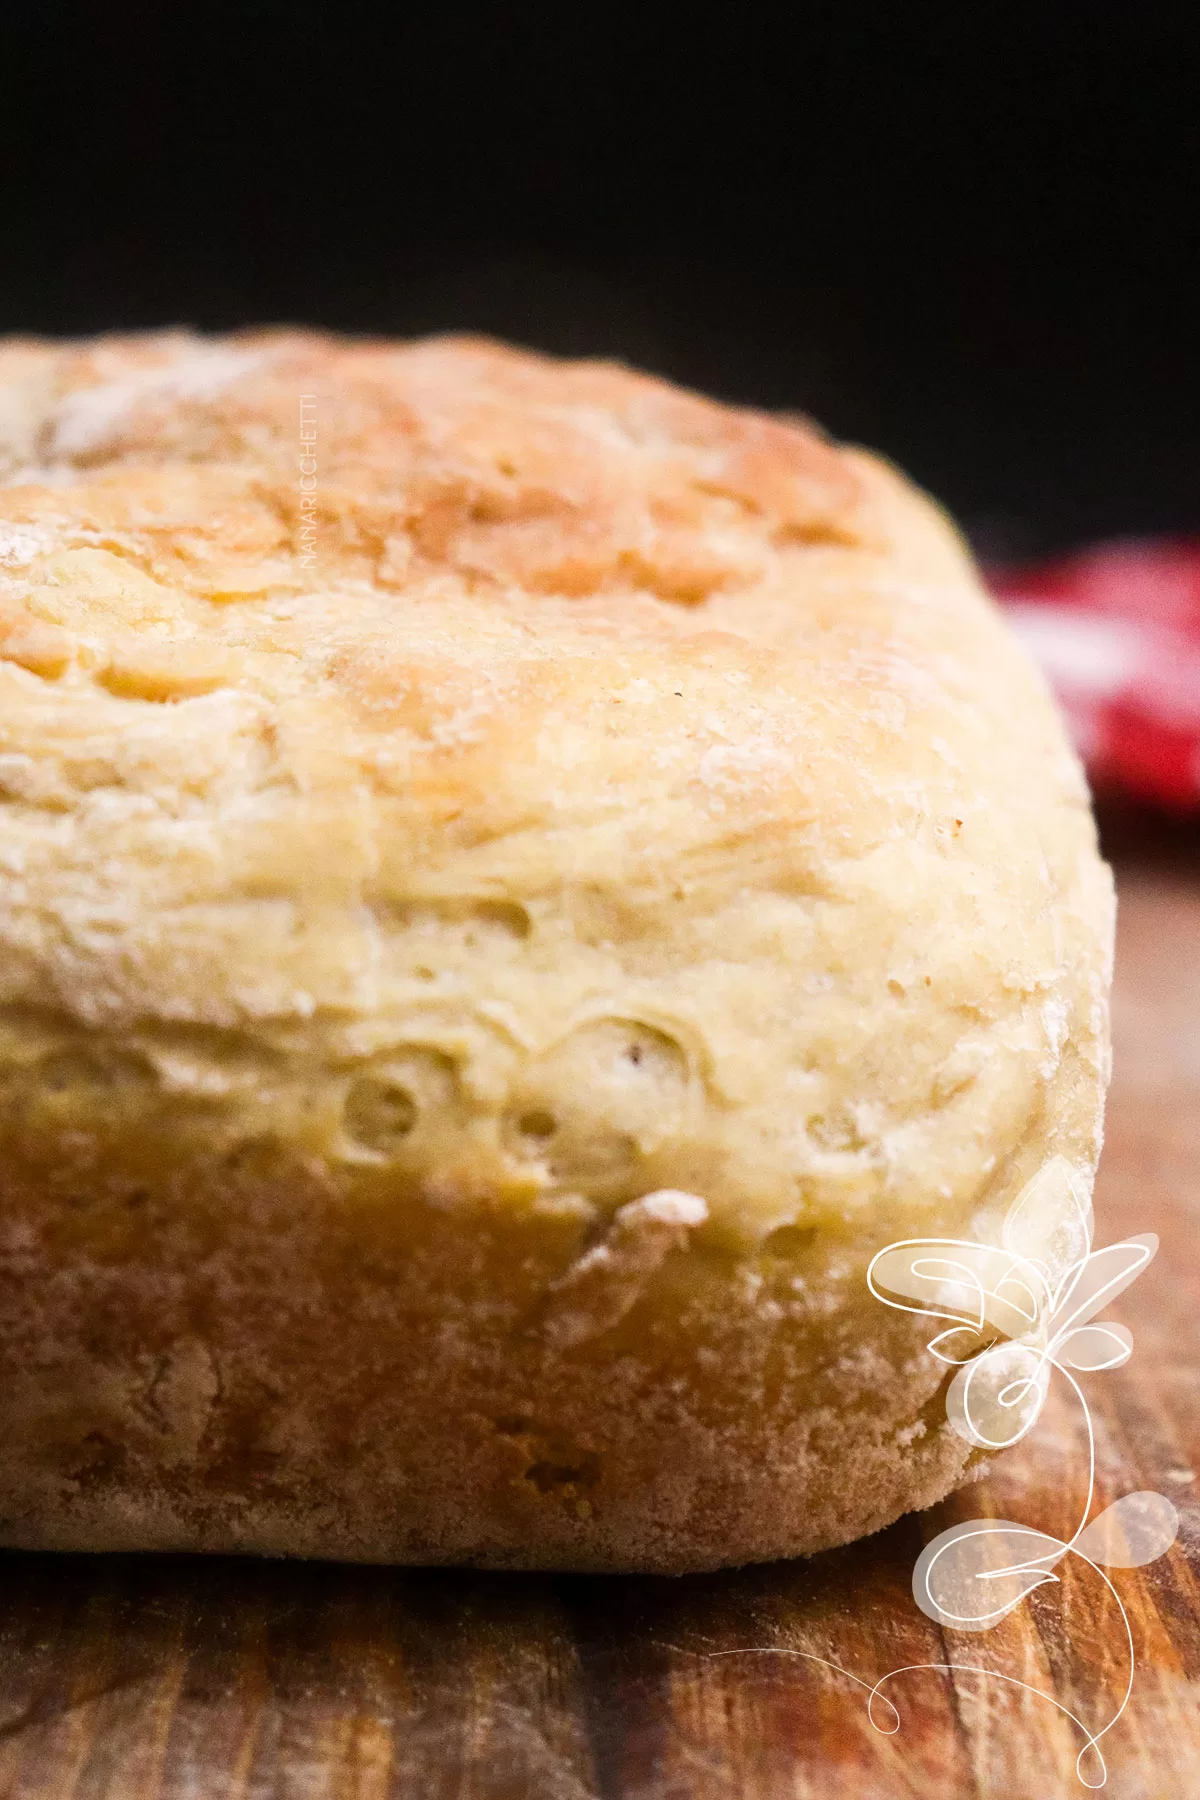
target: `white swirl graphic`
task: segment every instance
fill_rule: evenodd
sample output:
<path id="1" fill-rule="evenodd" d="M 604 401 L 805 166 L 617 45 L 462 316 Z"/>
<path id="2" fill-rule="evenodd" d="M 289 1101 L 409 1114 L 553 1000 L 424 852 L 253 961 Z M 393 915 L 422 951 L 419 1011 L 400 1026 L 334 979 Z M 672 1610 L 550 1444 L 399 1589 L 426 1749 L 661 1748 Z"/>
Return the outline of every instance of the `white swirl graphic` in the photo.
<path id="1" fill-rule="evenodd" d="M 1066 1379 L 1082 1406 L 1089 1444 L 1089 1483 L 1078 1526 L 1066 1542 L 1010 1520 L 980 1519 L 951 1527 L 926 1546 L 913 1571 L 915 1601 L 932 1620 L 955 1631 L 988 1631 L 1039 1587 L 1059 1581 L 1053 1567 L 1072 1553 L 1095 1572 L 1112 1594 L 1122 1617 L 1128 1652 L 1128 1681 L 1117 1712 L 1095 1731 L 1069 1713 L 1085 1737 L 1075 1768 L 1085 1787 L 1103 1787 L 1108 1773 L 1098 1742 L 1120 1718 L 1132 1691 L 1135 1658 L 1127 1614 L 1103 1567 L 1138 1567 L 1165 1554 L 1177 1536 L 1180 1519 L 1170 1500 L 1154 1492 L 1130 1493 L 1089 1521 L 1095 1490 L 1095 1444 L 1090 1412 L 1075 1375 L 1120 1367 L 1132 1354 L 1132 1336 L 1125 1326 L 1094 1317 L 1142 1272 L 1157 1251 L 1157 1237 L 1145 1233 L 1093 1251 L 1091 1208 L 1069 1164 L 1056 1157 L 1024 1188 L 1004 1217 L 1000 1246 L 948 1239 L 909 1240 L 886 1247 L 871 1261 L 867 1283 L 884 1304 L 952 1324 L 933 1336 L 927 1348 L 942 1361 L 959 1364 L 947 1392 L 947 1421 L 974 1448 L 1001 1449 L 1018 1442 L 1038 1420 L 1054 1370 Z M 1013 1679 L 969 1665 L 911 1665 L 944 1668 Z M 1060 1707 L 1052 1694 L 1015 1682 Z"/>
<path id="2" fill-rule="evenodd" d="M 1000 1450 L 1018 1442 L 1036 1424 L 1055 1371 L 1067 1381 L 1082 1407 L 1089 1449 L 1088 1483 L 1078 1525 L 1067 1541 L 1013 1521 L 983 1518 L 952 1526 L 928 1543 L 915 1564 L 912 1587 L 917 1606 L 939 1625 L 954 1631 L 989 1631 L 1038 1588 L 1060 1582 L 1055 1567 L 1073 1554 L 1105 1585 L 1121 1613 L 1129 1668 L 1124 1693 L 1113 1715 L 1094 1730 L 1052 1695 L 1002 1672 L 966 1663 L 920 1663 L 894 1669 L 872 1684 L 829 1660 L 803 1651 L 766 1648 L 715 1654 L 779 1654 L 822 1663 L 867 1690 L 870 1723 L 887 1736 L 900 1730 L 900 1714 L 880 1690 L 899 1676 L 927 1672 L 977 1675 L 1014 1686 L 1046 1700 L 1077 1726 L 1085 1741 L 1076 1760 L 1076 1773 L 1086 1788 L 1103 1788 L 1108 1777 L 1100 1742 L 1121 1717 L 1132 1693 L 1135 1661 L 1128 1616 L 1105 1568 L 1132 1568 L 1154 1561 L 1172 1547 L 1180 1521 L 1172 1501 L 1152 1490 L 1127 1494 L 1091 1519 L 1095 1490 L 1095 1444 L 1091 1416 L 1076 1376 L 1120 1367 L 1133 1352 L 1127 1327 L 1095 1316 L 1142 1272 L 1157 1251 L 1157 1237 L 1144 1233 L 1092 1251 L 1092 1213 L 1085 1188 L 1066 1159 L 1055 1157 L 1023 1188 L 1003 1218 L 1000 1243 L 936 1238 L 903 1240 L 884 1247 L 871 1261 L 866 1280 L 881 1303 L 942 1323 L 926 1348 L 955 1371 L 947 1390 L 947 1420 L 953 1430 L 976 1449 Z"/>

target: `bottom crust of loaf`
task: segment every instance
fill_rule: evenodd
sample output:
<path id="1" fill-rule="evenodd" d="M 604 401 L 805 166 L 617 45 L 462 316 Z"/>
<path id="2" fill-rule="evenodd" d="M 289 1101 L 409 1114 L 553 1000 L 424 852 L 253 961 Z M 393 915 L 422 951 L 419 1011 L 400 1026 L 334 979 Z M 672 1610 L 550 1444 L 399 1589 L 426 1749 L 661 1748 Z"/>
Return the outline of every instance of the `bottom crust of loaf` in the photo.
<path id="1" fill-rule="evenodd" d="M 594 1280 L 563 1284 L 560 1270 L 581 1229 L 570 1209 L 396 1202 L 356 1205 L 264 1147 L 214 1168 L 179 1169 L 149 1188 L 95 1167 L 68 1192 L 61 1168 L 5 1168 L 0 1276 L 0 1543 L 29 1549 L 239 1552 L 401 1563 L 678 1573 L 810 1553 L 855 1539 L 941 1497 L 964 1478 L 972 1452 L 945 1424 L 945 1368 L 925 1350 L 923 1322 L 879 1305 L 865 1286 L 871 1248 L 797 1231 L 750 1255 L 676 1232 L 665 1255 L 624 1258 L 628 1286 L 614 1305 L 610 1279 L 622 1256 L 590 1256 Z"/>

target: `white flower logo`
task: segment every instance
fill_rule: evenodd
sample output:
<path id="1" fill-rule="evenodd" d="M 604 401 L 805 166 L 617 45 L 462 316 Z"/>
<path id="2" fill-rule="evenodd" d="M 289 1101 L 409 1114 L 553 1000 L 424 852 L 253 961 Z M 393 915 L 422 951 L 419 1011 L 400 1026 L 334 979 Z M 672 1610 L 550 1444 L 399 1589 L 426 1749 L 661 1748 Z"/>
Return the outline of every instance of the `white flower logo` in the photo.
<path id="1" fill-rule="evenodd" d="M 998 1450 L 1018 1442 L 1040 1415 L 1053 1371 L 1065 1377 L 1082 1405 L 1089 1441 L 1089 1481 L 1078 1527 L 1068 1541 L 1008 1520 L 980 1519 L 951 1527 L 926 1546 L 913 1571 L 913 1597 L 930 1618 L 957 1631 L 988 1631 L 1037 1587 L 1057 1580 L 1053 1566 L 1072 1553 L 1093 1568 L 1117 1600 L 1129 1645 L 1129 1679 L 1120 1707 L 1100 1731 L 1092 1732 L 1077 1719 L 1086 1740 L 1076 1766 L 1086 1786 L 1103 1787 L 1107 1772 L 1097 1743 L 1122 1714 L 1133 1686 L 1133 1646 L 1126 1613 L 1103 1567 L 1133 1567 L 1155 1560 L 1169 1548 L 1178 1532 L 1178 1513 L 1166 1496 L 1148 1491 L 1127 1494 L 1090 1521 L 1095 1485 L 1095 1446 L 1090 1414 L 1076 1375 L 1117 1368 L 1132 1355 L 1132 1336 L 1122 1324 L 1096 1320 L 1096 1315 L 1143 1271 L 1158 1248 L 1154 1234 L 1141 1234 L 1092 1251 L 1092 1210 L 1071 1166 L 1059 1156 L 1046 1165 L 1018 1196 L 1005 1217 L 999 1246 L 957 1239 L 912 1239 L 889 1245 L 875 1256 L 867 1273 L 872 1292 L 887 1305 L 949 1323 L 927 1345 L 932 1354 L 957 1369 L 946 1398 L 950 1426 L 973 1447 Z"/>
<path id="2" fill-rule="evenodd" d="M 1149 1490 L 1127 1494 L 1090 1520 L 1095 1488 L 1095 1443 L 1090 1414 L 1076 1375 L 1120 1367 L 1132 1354 L 1132 1335 L 1122 1326 L 1095 1316 L 1143 1271 L 1158 1248 L 1154 1234 L 1140 1234 L 1093 1252 L 1091 1207 L 1084 1187 L 1067 1160 L 1056 1156 L 1028 1183 L 1006 1213 L 999 1243 L 925 1237 L 892 1243 L 874 1257 L 867 1272 L 870 1290 L 886 1305 L 946 1323 L 927 1345 L 933 1356 L 956 1369 L 946 1397 L 949 1425 L 973 1447 L 997 1450 L 1017 1443 L 1037 1421 L 1054 1371 L 1064 1376 L 1082 1405 L 1089 1443 L 1089 1480 L 1078 1526 L 1068 1541 L 1012 1521 L 982 1518 L 951 1527 L 929 1542 L 915 1565 L 912 1587 L 918 1606 L 937 1623 L 956 1631 L 984 1632 L 997 1624 L 1036 1588 L 1059 1581 L 1053 1568 L 1069 1554 L 1080 1558 L 1110 1590 L 1122 1618 L 1128 1653 L 1128 1679 L 1114 1716 L 1094 1731 L 1051 1694 L 995 1669 L 964 1663 L 915 1663 L 892 1670 L 872 1683 L 822 1656 L 798 1649 L 765 1646 L 711 1654 L 791 1656 L 833 1669 L 868 1692 L 867 1714 L 875 1729 L 888 1736 L 900 1730 L 900 1713 L 882 1689 L 901 1675 L 925 1671 L 974 1673 L 1035 1693 L 1072 1720 L 1085 1738 L 1075 1764 L 1080 1781 L 1089 1788 L 1104 1787 L 1108 1772 L 1098 1743 L 1124 1712 L 1133 1688 L 1134 1648 L 1127 1614 L 1105 1569 L 1140 1566 L 1167 1552 L 1179 1531 L 1178 1513 L 1167 1497 Z"/>

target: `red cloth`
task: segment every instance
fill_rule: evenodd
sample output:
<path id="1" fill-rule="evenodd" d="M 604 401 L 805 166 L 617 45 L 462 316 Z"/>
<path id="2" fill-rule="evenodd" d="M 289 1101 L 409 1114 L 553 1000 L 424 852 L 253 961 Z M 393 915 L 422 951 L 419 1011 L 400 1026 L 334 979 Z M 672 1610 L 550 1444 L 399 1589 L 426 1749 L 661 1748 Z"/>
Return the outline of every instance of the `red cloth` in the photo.
<path id="1" fill-rule="evenodd" d="M 1023 640 L 1045 671 L 1064 710 L 1095 788 L 1117 788 L 1175 809 L 1200 810 L 1200 539 L 1115 542 L 1036 566 L 990 570 L 989 582 Z"/>

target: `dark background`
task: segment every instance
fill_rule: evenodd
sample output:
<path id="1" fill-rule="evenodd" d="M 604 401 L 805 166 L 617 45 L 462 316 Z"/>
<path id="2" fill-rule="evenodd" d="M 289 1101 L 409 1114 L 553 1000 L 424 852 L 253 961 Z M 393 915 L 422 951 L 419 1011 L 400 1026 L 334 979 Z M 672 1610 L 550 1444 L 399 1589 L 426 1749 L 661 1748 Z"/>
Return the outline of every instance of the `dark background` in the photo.
<path id="1" fill-rule="evenodd" d="M 70 6 L 5 0 L 0 15 L 0 329 L 60 333 L 186 321 L 213 329 L 256 320 L 304 320 L 373 334 L 476 327 L 559 352 L 613 354 L 734 400 L 814 412 L 833 432 L 879 445 L 950 502 L 988 555 L 1017 555 L 1108 535 L 1200 527 L 1196 282 L 1200 6 L 983 4 L 704 8 L 423 4 L 374 11 L 355 5 Z"/>

